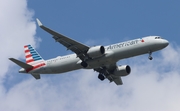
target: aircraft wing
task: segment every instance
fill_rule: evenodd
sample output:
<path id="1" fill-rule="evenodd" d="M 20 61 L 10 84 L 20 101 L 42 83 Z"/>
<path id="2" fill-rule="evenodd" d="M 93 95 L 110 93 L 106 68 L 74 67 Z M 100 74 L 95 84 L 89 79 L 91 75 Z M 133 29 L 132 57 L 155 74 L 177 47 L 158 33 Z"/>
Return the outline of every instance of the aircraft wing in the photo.
<path id="1" fill-rule="evenodd" d="M 120 76 L 117 76 L 113 75 L 113 72 L 116 67 L 117 67 L 116 64 L 112 64 L 105 67 L 101 67 L 93 69 L 101 74 L 104 74 L 107 79 L 111 82 L 113 82 L 117 85 L 122 85 L 123 84 L 122 80 Z"/>
<path id="2" fill-rule="evenodd" d="M 82 61 L 85 57 L 86 55 L 87 57 L 86 53 L 90 47 L 76 41 L 63 35 L 56 32 L 45 26 L 41 23 L 39 19 L 37 19 L 37 22 L 40 27 L 44 30 L 54 36 L 52 37 L 58 42 L 66 47 L 67 49 L 72 51 L 77 54 L 77 58 L 78 56 Z"/>
<path id="3" fill-rule="evenodd" d="M 114 77 L 113 80 L 116 84 L 117 85 L 122 85 L 123 83 L 121 77 L 117 76 L 119 77 Z"/>

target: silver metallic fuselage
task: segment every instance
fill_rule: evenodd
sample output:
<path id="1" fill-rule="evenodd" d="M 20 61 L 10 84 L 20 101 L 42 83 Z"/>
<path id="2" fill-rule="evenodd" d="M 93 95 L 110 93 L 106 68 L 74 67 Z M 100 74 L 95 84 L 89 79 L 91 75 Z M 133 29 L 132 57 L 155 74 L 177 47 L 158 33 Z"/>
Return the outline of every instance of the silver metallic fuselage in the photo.
<path id="1" fill-rule="evenodd" d="M 158 36 L 148 36 L 150 37 L 145 37 L 141 39 L 137 39 L 119 43 L 106 46 L 105 47 L 105 54 L 97 58 L 95 58 L 91 60 L 86 61 L 88 65 L 89 66 L 85 69 L 91 69 L 103 66 L 107 66 L 108 65 L 113 64 L 122 59 L 144 54 L 160 50 L 164 48 L 169 44 L 167 40 L 163 39 L 156 39 L 154 38 Z M 76 54 L 69 54 L 71 55 L 61 56 L 51 59 L 45 61 L 45 63 L 46 65 L 38 69 L 33 70 L 27 73 L 52 74 L 57 74 L 66 72 L 83 68 L 81 65 L 81 63 L 82 61 L 78 58 Z"/>

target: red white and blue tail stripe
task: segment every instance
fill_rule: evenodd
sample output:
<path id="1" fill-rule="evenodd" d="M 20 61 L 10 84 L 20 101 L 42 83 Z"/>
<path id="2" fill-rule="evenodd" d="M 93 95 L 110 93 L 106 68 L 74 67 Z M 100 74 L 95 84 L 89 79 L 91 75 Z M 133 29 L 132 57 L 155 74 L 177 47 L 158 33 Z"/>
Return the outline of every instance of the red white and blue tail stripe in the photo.
<path id="1" fill-rule="evenodd" d="M 44 60 L 38 53 L 31 45 L 25 45 L 24 47 L 25 53 L 26 63 L 31 65 L 41 62 L 45 61 Z"/>

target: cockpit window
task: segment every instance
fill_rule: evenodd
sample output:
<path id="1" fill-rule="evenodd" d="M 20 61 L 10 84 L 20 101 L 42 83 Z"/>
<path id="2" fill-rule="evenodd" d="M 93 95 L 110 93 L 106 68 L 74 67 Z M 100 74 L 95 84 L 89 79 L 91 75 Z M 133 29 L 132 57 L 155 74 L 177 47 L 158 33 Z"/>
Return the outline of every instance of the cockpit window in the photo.
<path id="1" fill-rule="evenodd" d="M 155 37 L 155 39 L 161 39 L 161 37 L 157 36 L 159 37 Z"/>

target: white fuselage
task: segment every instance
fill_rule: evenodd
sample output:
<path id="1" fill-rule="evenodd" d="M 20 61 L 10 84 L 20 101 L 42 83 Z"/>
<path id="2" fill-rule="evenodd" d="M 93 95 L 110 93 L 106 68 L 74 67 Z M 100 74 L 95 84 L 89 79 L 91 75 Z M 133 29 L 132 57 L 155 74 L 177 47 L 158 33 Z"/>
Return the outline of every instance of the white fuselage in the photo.
<path id="1" fill-rule="evenodd" d="M 105 54 L 97 58 L 95 58 L 91 60 L 86 61 L 88 65 L 89 66 L 85 69 L 91 69 L 109 65 L 115 63 L 120 60 L 123 59 L 139 55 L 145 54 L 147 53 L 156 51 L 164 48 L 168 45 L 168 41 L 164 39 L 156 39 L 154 38 L 158 36 L 148 36 L 150 37 L 145 37 L 141 39 L 137 39 L 119 43 L 106 46 L 105 47 Z M 81 65 L 82 60 L 78 58 L 76 54 L 72 54 L 64 56 L 59 56 L 55 58 L 47 60 L 45 62 L 46 65 L 37 69 L 33 70 L 27 73 L 51 74 L 55 74 L 62 73 L 66 72 L 83 68 Z"/>

